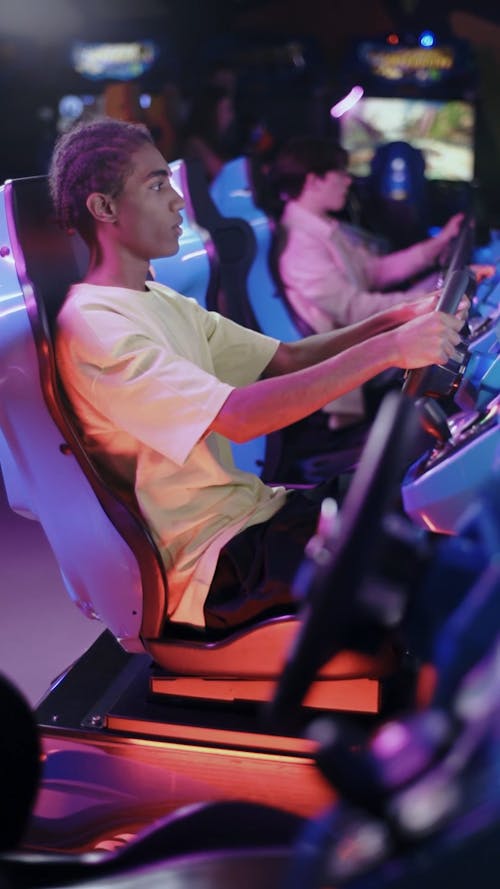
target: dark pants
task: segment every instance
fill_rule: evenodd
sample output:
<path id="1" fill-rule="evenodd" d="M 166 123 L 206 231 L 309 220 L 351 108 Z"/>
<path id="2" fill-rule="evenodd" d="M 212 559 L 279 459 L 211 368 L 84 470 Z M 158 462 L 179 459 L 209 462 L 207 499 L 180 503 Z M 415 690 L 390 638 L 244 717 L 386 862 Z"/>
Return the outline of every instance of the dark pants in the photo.
<path id="1" fill-rule="evenodd" d="M 339 481 L 335 479 L 310 489 L 291 492 L 282 508 L 268 521 L 247 528 L 230 540 L 221 550 L 213 580 L 204 607 L 206 626 L 211 629 L 233 628 L 251 623 L 258 617 L 269 617 L 277 614 L 294 613 L 298 607 L 298 601 L 292 596 L 292 584 L 304 557 L 305 546 L 316 531 L 321 503 L 327 497 L 337 498 L 339 494 Z"/>

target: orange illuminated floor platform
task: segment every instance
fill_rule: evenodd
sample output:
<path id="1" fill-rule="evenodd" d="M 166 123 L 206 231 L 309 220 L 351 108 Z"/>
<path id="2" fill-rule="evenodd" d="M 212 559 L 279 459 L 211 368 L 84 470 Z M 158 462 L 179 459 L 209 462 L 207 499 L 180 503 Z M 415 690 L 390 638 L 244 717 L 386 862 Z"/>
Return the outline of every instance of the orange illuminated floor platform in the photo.
<path id="1" fill-rule="evenodd" d="M 252 682 L 253 701 L 242 699 L 238 681 L 230 684 L 231 694 L 216 682 L 210 691 L 210 682 L 196 682 L 167 676 L 156 669 L 149 656 L 126 653 L 108 632 L 104 632 L 84 655 L 55 681 L 35 712 L 43 743 L 43 782 L 26 842 L 27 848 L 78 851 L 97 848 L 101 843 L 115 842 L 117 836 L 131 836 L 158 817 L 192 803 L 232 799 L 276 806 L 301 817 L 310 817 L 332 803 L 335 794 L 316 768 L 314 758 L 316 743 L 308 736 L 307 725 L 324 711 L 319 706 L 347 707 L 357 700 L 364 710 L 363 718 L 371 721 L 380 704 L 378 682 L 366 678 L 339 683 L 338 699 L 323 701 L 321 687 L 300 711 L 296 729 L 269 729 L 264 718 L 265 701 L 272 690 L 270 682 Z"/>

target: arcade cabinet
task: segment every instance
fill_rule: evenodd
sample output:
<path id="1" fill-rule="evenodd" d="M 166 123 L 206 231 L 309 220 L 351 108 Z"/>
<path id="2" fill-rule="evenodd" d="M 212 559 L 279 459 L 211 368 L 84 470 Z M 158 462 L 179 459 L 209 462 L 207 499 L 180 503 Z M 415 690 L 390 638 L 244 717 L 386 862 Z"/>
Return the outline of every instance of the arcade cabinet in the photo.
<path id="1" fill-rule="evenodd" d="M 349 169 L 354 177 L 354 191 L 360 203 L 360 224 L 389 238 L 392 249 L 402 248 L 428 235 L 433 227 L 440 226 L 454 213 L 472 208 L 475 161 L 475 106 L 476 72 L 471 48 L 464 41 L 439 39 L 439 35 L 425 32 L 413 35 L 389 34 L 386 39 L 359 42 L 345 58 L 341 79 L 346 85 L 361 84 L 357 101 L 334 106 L 331 113 L 337 117 L 340 141 L 350 154 Z"/>

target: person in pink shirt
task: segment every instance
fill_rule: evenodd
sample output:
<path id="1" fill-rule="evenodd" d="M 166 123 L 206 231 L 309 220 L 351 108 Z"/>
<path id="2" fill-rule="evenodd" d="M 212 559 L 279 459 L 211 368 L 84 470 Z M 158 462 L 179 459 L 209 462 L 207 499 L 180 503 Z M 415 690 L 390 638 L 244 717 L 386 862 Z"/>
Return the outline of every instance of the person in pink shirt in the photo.
<path id="1" fill-rule="evenodd" d="M 335 217 L 345 206 L 352 179 L 347 171 L 348 153 L 334 140 L 316 137 L 295 137 L 282 148 L 275 161 L 271 176 L 273 187 L 284 206 L 280 221 L 280 250 L 277 264 L 284 293 L 294 313 L 315 333 L 324 333 L 363 321 L 378 312 L 434 289 L 435 283 L 430 281 L 406 291 L 403 282 L 432 269 L 445 249 L 458 232 L 463 214 L 455 214 L 437 235 L 402 250 L 381 255 L 371 251 L 361 239 L 359 233 Z M 364 415 L 364 398 L 360 389 L 355 389 L 328 407 L 330 428 L 340 428 L 361 420 Z"/>

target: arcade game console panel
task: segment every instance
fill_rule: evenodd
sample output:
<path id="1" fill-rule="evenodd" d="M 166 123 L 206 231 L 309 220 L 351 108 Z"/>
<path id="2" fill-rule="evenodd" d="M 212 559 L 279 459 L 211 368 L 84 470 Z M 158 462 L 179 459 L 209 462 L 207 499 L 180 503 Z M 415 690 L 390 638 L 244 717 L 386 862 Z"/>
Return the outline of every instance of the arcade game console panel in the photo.
<path id="1" fill-rule="evenodd" d="M 449 885 L 464 889 L 473 884 L 488 889 L 497 885 L 500 863 L 497 840 L 500 815 L 500 795 L 498 786 L 499 642 L 499 602 L 500 578 L 496 562 L 499 544 L 499 477 L 496 471 L 476 501 L 475 509 L 461 525 L 455 538 L 442 538 L 434 553 L 431 572 L 417 594 L 426 596 L 432 614 L 445 590 L 463 585 L 445 619 L 435 621 L 430 635 L 436 678 L 435 689 L 426 708 L 403 715 L 377 728 L 371 735 L 359 731 L 341 717 L 329 717 L 311 728 L 311 734 L 322 741 L 316 759 L 320 771 L 341 791 L 341 803 L 306 824 L 295 845 L 285 885 L 289 889 L 342 886 L 351 889 L 411 889 L 424 883 L 431 889 Z M 312 677 L 315 665 L 308 656 L 316 615 L 308 627 L 304 623 L 294 671 L 285 678 L 290 693 L 303 665 Z M 343 571 L 344 549 L 352 543 L 352 533 L 332 547 L 328 572 Z M 330 608 L 325 586 L 316 601 L 324 619 Z M 360 594 L 375 565 L 368 556 L 367 571 L 353 589 Z M 355 534 L 361 530 L 362 515 L 350 530 Z M 469 571 L 469 581 L 462 585 L 460 574 Z"/>
<path id="2" fill-rule="evenodd" d="M 472 508 L 481 490 L 494 473 L 498 443 L 498 408 L 500 385 L 500 364 L 498 359 L 497 308 L 485 308 L 484 290 L 496 290 L 495 275 L 491 281 L 485 280 L 474 295 L 467 327 L 456 357 L 444 367 L 412 372 L 406 382 L 406 391 L 414 397 L 426 395 L 446 405 L 446 414 L 434 446 L 410 468 L 402 485 L 402 497 L 405 510 L 417 524 L 439 533 L 455 534 L 468 510 Z M 472 249 L 473 219 L 464 220 L 464 227 L 456 245 L 456 251 L 462 258 L 450 257 L 450 270 L 446 278 L 445 290 L 452 278 L 460 280 L 461 275 L 466 289 L 468 269 L 458 267 Z"/>

